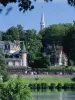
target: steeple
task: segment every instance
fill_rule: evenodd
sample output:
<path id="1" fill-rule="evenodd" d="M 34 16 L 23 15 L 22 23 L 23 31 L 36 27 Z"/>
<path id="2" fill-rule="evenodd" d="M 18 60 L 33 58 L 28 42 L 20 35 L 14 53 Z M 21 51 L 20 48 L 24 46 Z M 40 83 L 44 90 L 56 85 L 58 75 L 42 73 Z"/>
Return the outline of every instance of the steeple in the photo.
<path id="1" fill-rule="evenodd" d="M 44 17 L 43 6 L 42 8 L 42 12 L 40 25 L 41 29 L 45 28 L 45 22 Z"/>

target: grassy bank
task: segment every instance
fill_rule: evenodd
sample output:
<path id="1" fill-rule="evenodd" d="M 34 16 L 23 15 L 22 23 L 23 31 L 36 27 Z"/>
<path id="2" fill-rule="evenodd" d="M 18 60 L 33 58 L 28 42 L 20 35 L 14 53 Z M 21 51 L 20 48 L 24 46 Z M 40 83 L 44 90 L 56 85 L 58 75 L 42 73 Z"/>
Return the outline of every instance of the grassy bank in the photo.
<path id="1" fill-rule="evenodd" d="M 65 83 L 73 83 L 72 79 L 70 78 L 63 78 L 59 77 L 61 78 L 51 77 L 47 77 L 39 78 L 37 81 L 35 78 L 31 77 L 32 78 L 28 77 L 29 78 L 25 77 L 27 78 L 21 78 L 21 82 L 22 81 L 26 84 L 34 83 L 38 82 L 36 83 L 49 83 L 47 84 L 53 83 L 57 84 L 60 83 L 64 84 Z"/>

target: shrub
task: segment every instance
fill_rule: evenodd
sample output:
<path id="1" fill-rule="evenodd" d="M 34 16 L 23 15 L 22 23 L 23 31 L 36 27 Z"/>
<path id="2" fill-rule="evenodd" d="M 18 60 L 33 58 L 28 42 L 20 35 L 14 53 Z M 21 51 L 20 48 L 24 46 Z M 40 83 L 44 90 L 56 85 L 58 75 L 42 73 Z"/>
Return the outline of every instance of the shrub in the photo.
<path id="1" fill-rule="evenodd" d="M 75 89 L 75 83 L 71 83 L 71 89 Z"/>
<path id="2" fill-rule="evenodd" d="M 61 83 L 58 83 L 56 87 L 58 90 L 61 90 L 63 86 L 62 85 Z"/>
<path id="3" fill-rule="evenodd" d="M 2 83 L 4 84 L 0 85 L 0 100 L 32 100 L 31 96 L 30 95 L 30 91 L 28 87 L 27 88 L 27 84 L 26 86 L 25 84 L 20 81 L 22 80 L 18 80 L 14 81 L 11 81 L 7 83 Z"/>
<path id="4" fill-rule="evenodd" d="M 71 80 L 75 82 L 75 78 L 74 76 Z"/>
<path id="5" fill-rule="evenodd" d="M 37 90 L 41 89 L 41 84 L 39 82 L 37 85 Z"/>
<path id="6" fill-rule="evenodd" d="M 41 89 L 48 89 L 48 84 L 46 83 L 41 83 Z"/>
<path id="7" fill-rule="evenodd" d="M 56 86 L 55 85 L 55 84 L 56 83 L 51 83 L 49 87 L 52 91 Z"/>
<path id="8" fill-rule="evenodd" d="M 63 88 L 66 89 L 71 89 L 71 84 L 69 83 L 64 83 L 64 84 Z"/>

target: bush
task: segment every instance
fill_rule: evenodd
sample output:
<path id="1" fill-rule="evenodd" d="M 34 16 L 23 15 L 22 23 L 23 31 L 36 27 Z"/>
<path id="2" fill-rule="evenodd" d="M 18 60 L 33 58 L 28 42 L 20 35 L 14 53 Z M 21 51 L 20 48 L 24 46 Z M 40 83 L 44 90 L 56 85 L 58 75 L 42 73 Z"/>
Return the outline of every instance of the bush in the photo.
<path id="1" fill-rule="evenodd" d="M 69 83 L 64 83 L 63 89 L 71 89 L 71 84 Z"/>
<path id="2" fill-rule="evenodd" d="M 41 89 L 41 84 L 39 83 L 37 83 L 37 90 Z"/>
<path id="3" fill-rule="evenodd" d="M 27 86 L 31 89 L 34 89 L 35 87 L 35 85 L 34 84 L 30 84 Z"/>
<path id="4" fill-rule="evenodd" d="M 41 83 L 41 89 L 48 89 L 48 84 L 46 83 Z"/>
<path id="5" fill-rule="evenodd" d="M 18 80 L 7 82 L 9 83 L 4 83 L 1 85 L 0 86 L 0 100 L 32 100 L 31 96 L 30 95 L 30 91 L 28 87 L 26 87 L 28 86 L 24 84 L 20 81 L 22 80 L 20 80 L 16 79 Z"/>
<path id="6" fill-rule="evenodd" d="M 75 83 L 71 83 L 71 89 L 75 89 Z"/>
<path id="7" fill-rule="evenodd" d="M 55 83 L 51 83 L 49 87 L 51 90 L 55 89 L 56 85 L 55 87 Z"/>
<path id="8" fill-rule="evenodd" d="M 3 82 L 7 81 L 9 79 L 9 75 L 6 69 L 3 73 L 2 80 L 3 78 Z"/>
<path id="9" fill-rule="evenodd" d="M 75 77 L 73 77 L 72 80 L 73 81 L 75 82 Z"/>
<path id="10" fill-rule="evenodd" d="M 56 87 L 58 90 L 61 90 L 63 86 L 62 85 L 61 83 L 58 83 Z"/>

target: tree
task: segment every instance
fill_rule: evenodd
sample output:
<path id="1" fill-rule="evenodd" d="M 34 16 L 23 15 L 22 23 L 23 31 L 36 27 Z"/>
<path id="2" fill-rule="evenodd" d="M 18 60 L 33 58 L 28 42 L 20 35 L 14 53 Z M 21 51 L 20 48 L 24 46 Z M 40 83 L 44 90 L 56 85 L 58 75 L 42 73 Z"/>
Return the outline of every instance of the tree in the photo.
<path id="1" fill-rule="evenodd" d="M 22 80 L 21 81 L 19 77 L 18 79 L 17 79 L 14 81 L 12 80 L 7 83 L 6 85 L 6 83 L 2 84 L 4 83 L 0 84 L 0 100 L 32 100 L 30 93 L 30 91 L 26 84 L 23 83 Z"/>
<path id="2" fill-rule="evenodd" d="M 3 34 L 2 37 L 3 42 L 4 40 L 9 41 L 19 40 L 20 39 L 19 34 L 18 28 L 17 28 L 13 26 L 7 30 L 6 33 Z"/>
<path id="3" fill-rule="evenodd" d="M 34 7 L 33 3 L 32 5 L 32 0 L 0 0 L 0 4 L 1 4 L 5 7 L 10 3 L 18 3 L 19 10 L 24 12 L 28 10 L 32 10 Z M 10 7 L 7 12 L 8 12 L 13 9 Z M 53 1 L 51 0 L 43 0 L 47 2 L 49 1 Z M 0 7 L 0 11 L 2 11 L 2 7 Z M 37 1 L 39 0 L 35 0 L 33 1 Z"/>
<path id="4" fill-rule="evenodd" d="M 50 57 L 49 56 L 45 56 L 41 55 L 41 56 L 34 60 L 35 61 L 30 63 L 32 64 L 30 64 L 32 68 L 47 68 L 51 65 L 50 61 Z"/>
<path id="5" fill-rule="evenodd" d="M 44 48 L 42 49 L 45 49 L 49 47 L 49 46 L 54 44 L 57 45 L 62 45 L 63 44 L 63 40 L 66 35 L 66 34 L 68 30 L 68 29 L 72 27 L 72 24 L 53 24 L 55 25 L 50 25 L 50 26 L 40 31 L 39 33 L 42 37 L 42 43 Z"/>
<path id="6" fill-rule="evenodd" d="M 34 29 L 30 30 L 26 30 L 26 33 L 24 35 L 24 39 L 27 51 L 28 51 L 28 62 L 33 62 L 35 58 L 36 59 L 39 55 L 40 56 L 42 44 L 41 41 L 41 36 L 38 34 L 37 34 L 36 30 L 32 30 Z"/>
<path id="7" fill-rule="evenodd" d="M 32 0 L 0 0 L 0 3 L 3 7 L 0 7 L 0 12 L 2 12 L 3 8 L 4 6 L 5 7 L 10 3 L 18 3 L 19 10 L 25 12 L 25 11 L 34 9 L 34 5 L 32 4 Z M 68 2 L 68 4 L 72 5 L 70 6 L 75 6 L 75 0 L 67 0 Z M 7 13 L 6 13 L 7 15 L 9 11 L 10 12 L 12 9 L 12 7 L 10 7 L 7 9 Z M 52 1 L 54 0 L 42 0 L 46 2 Z M 35 0 L 33 1 L 37 1 L 39 0 Z"/>
<path id="8" fill-rule="evenodd" d="M 3 53 L 0 51 L 0 75 L 2 76 L 3 80 L 4 81 L 8 80 L 8 79 L 7 66 L 5 58 Z"/>
<path id="9" fill-rule="evenodd" d="M 0 31 L 0 42 L 2 39 L 2 34 L 6 33 L 2 31 Z"/>
<path id="10" fill-rule="evenodd" d="M 5 71 L 5 66 L 6 64 L 4 56 L 4 55 L 0 50 L 0 74 L 4 73 L 3 72 L 4 69 Z"/>
<path id="11" fill-rule="evenodd" d="M 68 4 L 72 5 L 70 6 L 75 6 L 75 0 L 67 0 L 68 2 Z"/>
<path id="12" fill-rule="evenodd" d="M 70 61 L 70 59 L 74 61 L 75 64 L 75 25 L 73 25 L 68 31 L 66 36 L 64 38 L 63 45 L 64 49 L 64 53 L 65 51 L 69 59 Z"/>
<path id="13" fill-rule="evenodd" d="M 17 25 L 18 31 L 19 31 L 19 35 L 20 39 L 18 40 L 23 41 L 25 37 L 24 34 L 25 36 L 25 31 L 21 25 Z"/>

